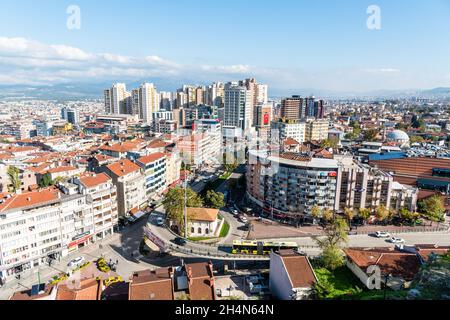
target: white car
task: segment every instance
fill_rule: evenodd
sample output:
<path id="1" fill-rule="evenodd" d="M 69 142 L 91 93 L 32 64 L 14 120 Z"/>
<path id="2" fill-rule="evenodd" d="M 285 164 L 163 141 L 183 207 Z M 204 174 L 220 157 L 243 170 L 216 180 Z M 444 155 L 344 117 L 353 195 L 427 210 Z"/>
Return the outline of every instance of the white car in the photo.
<path id="1" fill-rule="evenodd" d="M 376 237 L 381 238 L 386 238 L 390 237 L 390 234 L 388 232 L 382 231 L 377 231 L 375 234 Z"/>
<path id="2" fill-rule="evenodd" d="M 405 241 L 404 239 L 400 238 L 393 237 L 389 239 L 389 242 L 394 243 L 404 243 Z"/>
<path id="3" fill-rule="evenodd" d="M 246 217 L 242 216 L 241 218 L 240 216 L 240 221 L 243 223 L 247 223 L 248 221 L 248 219 Z"/>
<path id="4" fill-rule="evenodd" d="M 75 267 L 79 266 L 84 263 L 85 259 L 83 256 L 79 256 L 81 257 L 78 257 L 72 260 L 68 263 L 68 267 Z"/>
<path id="5" fill-rule="evenodd" d="M 232 209 L 232 212 L 234 216 L 236 216 L 240 213 L 235 209 Z"/>

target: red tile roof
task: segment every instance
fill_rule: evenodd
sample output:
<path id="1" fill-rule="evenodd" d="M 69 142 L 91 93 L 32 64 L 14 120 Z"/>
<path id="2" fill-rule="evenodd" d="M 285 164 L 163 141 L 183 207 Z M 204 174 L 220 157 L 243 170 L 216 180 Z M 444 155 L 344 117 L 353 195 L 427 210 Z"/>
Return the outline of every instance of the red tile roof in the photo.
<path id="1" fill-rule="evenodd" d="M 53 201 L 57 200 L 59 195 L 59 191 L 52 189 L 47 189 L 43 190 L 24 193 L 17 195 L 12 196 L 12 197 L 7 199 L 2 203 L 0 205 L 0 212 L 4 212 L 9 210 L 18 209 L 29 207 L 34 207 Z"/>
<path id="2" fill-rule="evenodd" d="M 147 270 L 134 273 L 131 279 L 129 287 L 129 300 L 174 300 L 172 277 L 171 279 L 171 268 L 159 268 L 153 271 Z"/>
<path id="3" fill-rule="evenodd" d="M 108 165 L 107 168 L 114 174 L 119 177 L 125 176 L 133 172 L 137 171 L 141 169 L 138 165 L 131 161 L 127 159 L 125 159 Z"/>
<path id="4" fill-rule="evenodd" d="M 357 265 L 357 266 L 365 271 L 370 265 L 376 265 L 380 267 L 382 274 L 391 274 L 408 280 L 413 278 L 415 274 L 419 271 L 420 265 L 420 260 L 416 254 L 410 253 L 400 252 L 384 248 L 376 248 L 372 249 L 362 248 L 350 248 L 345 250 L 348 259 Z"/>
<path id="5" fill-rule="evenodd" d="M 85 279 L 80 282 L 78 288 L 75 284 L 73 285 L 69 285 L 65 284 L 63 285 L 59 285 L 56 297 L 56 300 L 101 300 L 102 287 L 100 282 L 95 279 Z"/>
<path id="6" fill-rule="evenodd" d="M 107 182 L 111 180 L 111 179 L 108 175 L 104 173 L 102 173 L 95 175 L 96 174 L 90 175 L 86 175 L 80 178 L 80 183 L 84 186 L 88 188 L 94 187 Z"/>
<path id="7" fill-rule="evenodd" d="M 136 160 L 144 164 L 148 164 L 154 162 L 163 158 L 166 156 L 164 153 L 158 152 L 145 156 L 141 157 L 138 159 Z"/>
<path id="8" fill-rule="evenodd" d="M 291 250 L 286 251 L 280 251 L 277 253 L 281 258 L 288 274 L 293 288 L 309 288 L 313 286 L 317 281 L 316 277 L 310 264 L 307 257 L 301 255 Z"/>

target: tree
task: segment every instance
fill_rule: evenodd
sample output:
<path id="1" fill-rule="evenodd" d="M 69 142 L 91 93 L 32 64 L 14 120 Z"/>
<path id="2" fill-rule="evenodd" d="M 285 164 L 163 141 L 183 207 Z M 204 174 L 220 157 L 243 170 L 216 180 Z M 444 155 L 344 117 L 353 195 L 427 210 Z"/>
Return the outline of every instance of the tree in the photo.
<path id="1" fill-rule="evenodd" d="M 364 220 L 364 221 L 368 219 L 370 216 L 370 210 L 366 208 L 360 208 L 358 214 L 358 216 Z"/>
<path id="2" fill-rule="evenodd" d="M 410 137 L 410 143 L 420 143 L 424 142 L 424 138 L 421 136 L 414 135 Z"/>
<path id="3" fill-rule="evenodd" d="M 407 208 L 403 207 L 399 209 L 399 215 L 402 220 L 409 221 L 409 222 L 415 220 L 413 219 L 417 218 L 417 214 L 408 210 Z"/>
<path id="4" fill-rule="evenodd" d="M 331 223 L 327 225 L 324 229 L 325 237 L 316 237 L 315 240 L 318 245 L 322 250 L 321 258 L 324 265 L 326 269 L 334 270 L 344 264 L 344 254 L 342 249 L 347 245 L 348 239 L 348 226 L 344 219 L 339 218 L 333 219 Z"/>
<path id="5" fill-rule="evenodd" d="M 48 173 L 47 173 L 42 176 L 40 182 L 39 180 L 39 185 L 41 188 L 45 188 L 54 184 L 53 180 L 52 179 L 50 174 Z"/>
<path id="6" fill-rule="evenodd" d="M 381 206 L 377 207 L 375 211 L 377 219 L 382 222 L 386 220 L 389 217 L 390 213 L 388 209 L 383 205 L 379 205 Z"/>
<path id="7" fill-rule="evenodd" d="M 321 212 L 320 208 L 317 206 L 315 206 L 311 208 L 311 214 L 313 218 L 317 219 L 321 218 L 322 215 Z"/>
<path id="8" fill-rule="evenodd" d="M 347 208 L 345 208 L 344 211 L 344 215 L 347 219 L 349 225 L 351 225 L 351 221 L 352 221 L 354 217 L 354 213 L 353 209 Z"/>
<path id="9" fill-rule="evenodd" d="M 322 140 L 321 147 L 324 148 L 331 148 L 335 149 L 337 147 L 339 140 L 338 138 L 334 137 L 330 138 L 323 141 Z"/>
<path id="10" fill-rule="evenodd" d="M 428 219 L 434 221 L 443 221 L 444 219 L 445 208 L 444 205 L 442 198 L 438 195 L 434 195 L 434 196 L 429 197 L 418 202 L 418 208 L 420 213 Z"/>
<path id="11" fill-rule="evenodd" d="M 17 168 L 13 166 L 9 166 L 7 170 L 7 174 L 9 178 L 10 184 L 9 192 L 16 192 L 20 189 L 21 183 L 20 174 L 20 170 Z"/>
<path id="12" fill-rule="evenodd" d="M 180 234 L 184 234 L 185 226 L 184 208 L 185 200 L 185 189 L 177 187 L 169 190 L 162 203 L 166 211 L 168 218 L 176 222 L 180 229 Z M 186 188 L 187 207 L 203 207 L 203 202 L 201 197 L 190 188 Z"/>
<path id="13" fill-rule="evenodd" d="M 371 129 L 364 131 L 363 137 L 365 141 L 375 141 L 378 135 L 378 130 L 376 129 Z"/>
<path id="14" fill-rule="evenodd" d="M 330 222 L 333 219 L 334 215 L 333 211 L 327 208 L 325 209 L 324 209 L 322 213 L 322 217 L 326 222 Z"/>
<path id="15" fill-rule="evenodd" d="M 327 299 L 330 294 L 335 290 L 334 285 L 326 279 L 324 279 L 320 281 L 317 281 L 314 285 L 312 289 L 312 294 L 315 299 Z"/>
<path id="16" fill-rule="evenodd" d="M 206 194 L 205 201 L 206 205 L 211 208 L 219 209 L 225 206 L 224 195 L 224 194 L 220 192 L 216 192 L 212 190 L 208 190 Z"/>

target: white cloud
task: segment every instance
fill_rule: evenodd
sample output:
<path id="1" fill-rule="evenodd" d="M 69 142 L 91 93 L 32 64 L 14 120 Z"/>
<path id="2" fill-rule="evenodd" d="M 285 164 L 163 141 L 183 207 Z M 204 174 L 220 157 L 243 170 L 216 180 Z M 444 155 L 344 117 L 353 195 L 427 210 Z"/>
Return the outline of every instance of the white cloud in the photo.
<path id="1" fill-rule="evenodd" d="M 229 65 L 194 64 L 188 65 L 179 63 L 151 53 L 142 57 L 121 55 L 113 53 L 91 53 L 75 47 L 58 44 L 47 44 L 23 38 L 0 37 L 0 84 L 25 84 L 29 85 L 65 83 L 84 81 L 92 82 L 99 81 L 126 81 L 149 80 L 153 77 L 170 79 L 181 83 L 182 79 L 190 79 L 197 82 L 226 81 L 250 77 L 254 77 L 263 83 L 268 83 L 271 88 L 292 91 L 293 95 L 298 89 L 307 88 L 315 88 L 339 91 L 359 91 L 363 90 L 443 86 L 447 84 L 450 75 L 446 73 L 439 76 L 431 70 L 422 73 L 418 71 L 412 72 L 384 66 L 376 68 L 332 68 L 325 70 L 312 68 L 301 70 L 293 68 L 270 68 L 238 63 Z"/>

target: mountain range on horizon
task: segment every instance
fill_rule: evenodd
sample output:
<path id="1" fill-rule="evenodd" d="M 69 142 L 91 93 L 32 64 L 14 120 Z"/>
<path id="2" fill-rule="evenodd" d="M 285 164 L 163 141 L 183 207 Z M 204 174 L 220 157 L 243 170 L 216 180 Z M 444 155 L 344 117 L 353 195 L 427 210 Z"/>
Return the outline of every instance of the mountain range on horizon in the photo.
<path id="1" fill-rule="evenodd" d="M 0 85 L 0 100 L 14 100 L 18 99 L 29 100 L 33 99 L 52 100 L 70 100 L 103 99 L 103 90 L 111 86 L 112 82 L 97 82 L 95 83 L 75 83 L 44 85 Z M 275 99 L 295 95 L 309 96 L 313 95 L 317 97 L 332 99 L 373 98 L 406 98 L 411 97 L 432 98 L 450 98 L 450 87 L 440 87 L 429 89 L 387 90 L 375 90 L 368 92 L 354 92 L 350 91 L 342 92 L 321 89 L 305 88 L 296 89 L 292 88 L 273 88 L 269 86 L 269 91 L 270 97 Z M 176 82 L 165 79 L 153 79 L 153 83 L 157 86 L 158 91 L 170 91 L 174 92 L 184 84 L 196 84 L 195 81 L 178 81 Z M 139 86 L 143 81 L 133 81 L 131 82 L 125 82 L 129 90 Z M 197 85 L 206 85 L 204 82 Z"/>

